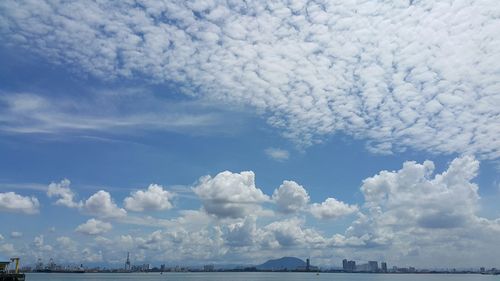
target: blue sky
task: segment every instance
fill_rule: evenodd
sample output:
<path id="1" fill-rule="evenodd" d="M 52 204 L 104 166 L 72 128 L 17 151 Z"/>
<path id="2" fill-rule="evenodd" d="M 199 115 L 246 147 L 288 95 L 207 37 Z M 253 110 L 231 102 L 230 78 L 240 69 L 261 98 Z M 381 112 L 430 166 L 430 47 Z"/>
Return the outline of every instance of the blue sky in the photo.
<path id="1" fill-rule="evenodd" d="M 0 257 L 19 255 L 28 264 L 40 257 L 77 263 L 120 265 L 129 250 L 134 262 L 207 264 L 211 263 L 255 263 L 287 255 L 312 258 L 318 265 L 339 265 L 341 259 L 384 260 L 392 264 L 428 267 L 498 266 L 499 261 L 491 249 L 500 245 L 500 180 L 498 159 L 500 155 L 500 68 L 495 62 L 500 55 L 498 8 L 494 1 L 463 3 L 459 1 L 372 3 L 314 2 L 241 3 L 209 1 L 171 2 L 125 1 L 120 4 L 28 2 L 3 1 L 0 5 L 0 215 Z"/>

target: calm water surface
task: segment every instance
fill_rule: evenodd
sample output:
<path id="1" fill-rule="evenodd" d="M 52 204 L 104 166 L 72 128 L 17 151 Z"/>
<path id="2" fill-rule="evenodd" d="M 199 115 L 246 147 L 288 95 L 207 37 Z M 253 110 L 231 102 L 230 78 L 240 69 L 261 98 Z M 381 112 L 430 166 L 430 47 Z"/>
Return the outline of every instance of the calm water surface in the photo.
<path id="1" fill-rule="evenodd" d="M 330 273 L 321 273 L 317 275 L 314 273 L 165 273 L 162 275 L 158 273 L 95 273 L 73 274 L 53 273 L 30 273 L 26 275 L 26 281 L 61 281 L 65 280 L 80 281 L 96 281 L 100 280 L 109 281 L 134 280 L 155 281 L 163 280 L 176 281 L 278 281 L 341 281 L 442 281 L 474 281 L 478 280 L 485 281 L 496 280 L 500 281 L 500 275 L 493 276 L 473 274 L 463 275 L 447 275 L 443 274 L 437 275 L 431 275 L 423 274 L 415 275 L 373 274 L 352 274 Z"/>

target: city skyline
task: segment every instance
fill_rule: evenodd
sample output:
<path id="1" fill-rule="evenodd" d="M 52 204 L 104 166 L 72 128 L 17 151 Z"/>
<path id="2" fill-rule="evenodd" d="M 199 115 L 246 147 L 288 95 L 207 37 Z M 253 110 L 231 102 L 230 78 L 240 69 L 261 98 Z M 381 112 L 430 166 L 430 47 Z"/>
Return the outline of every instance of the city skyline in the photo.
<path id="1" fill-rule="evenodd" d="M 500 23 L 500 6 L 494 1 L 394 1 L 390 2 L 336 1 L 257 1 L 249 3 L 234 1 L 125 1 L 113 3 L 90 2 L 14 1 L 0 1 L 0 261 L 18 255 L 24 263 L 35 264 L 40 257 L 76 263 L 120 265 L 126 252 L 133 263 L 225 264 L 252 263 L 285 256 L 308 257 L 320 266 L 346 260 L 374 261 L 425 268 L 500 267 L 500 140 Z"/>
<path id="2" fill-rule="evenodd" d="M 310 272 L 353 273 L 412 273 L 416 274 L 423 273 L 437 274 L 448 273 L 459 273 L 466 274 L 470 273 L 493 274 L 499 275 L 500 271 L 496 268 L 487 268 L 483 266 L 478 267 L 472 266 L 461 268 L 451 268 L 435 266 L 431 268 L 422 268 L 411 266 L 388 265 L 386 261 L 366 261 L 365 263 L 358 261 L 343 259 L 340 265 L 335 263 L 321 266 L 316 265 L 307 258 L 305 260 L 295 257 L 283 257 L 276 259 L 267 260 L 261 264 L 216 264 L 212 263 L 204 264 L 192 264 L 190 265 L 158 262 L 154 263 L 131 263 L 129 253 L 127 253 L 127 257 L 123 265 L 90 265 L 66 263 L 61 264 L 57 263 L 51 258 L 45 263 L 40 257 L 34 265 L 29 264 L 25 265 L 20 269 L 24 272 L 40 272 L 44 273 L 55 272 L 70 272 L 74 273 L 95 272 L 116 272 L 120 273 L 133 272 L 197 272 L 201 271 L 208 272 L 224 271 L 235 272 L 269 271 Z"/>

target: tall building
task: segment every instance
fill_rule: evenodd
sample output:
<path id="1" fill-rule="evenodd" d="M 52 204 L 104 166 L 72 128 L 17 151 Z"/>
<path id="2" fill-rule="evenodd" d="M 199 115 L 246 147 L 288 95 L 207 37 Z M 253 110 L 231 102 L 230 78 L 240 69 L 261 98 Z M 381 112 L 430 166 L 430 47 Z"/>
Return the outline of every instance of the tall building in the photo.
<path id="1" fill-rule="evenodd" d="M 372 272 L 378 272 L 378 262 L 376 261 L 370 261 L 368 262 L 369 268 L 369 270 Z"/>
<path id="2" fill-rule="evenodd" d="M 342 262 L 343 270 L 346 272 L 352 272 L 356 271 L 356 265 L 355 261 L 344 259 Z"/>
<path id="3" fill-rule="evenodd" d="M 381 270 L 383 273 L 387 273 L 388 272 L 387 267 L 387 263 L 385 262 L 381 262 Z"/>
<path id="4" fill-rule="evenodd" d="M 352 261 L 348 261 L 348 268 L 350 272 L 352 272 L 356 271 L 356 262 L 351 260 Z"/>
<path id="5" fill-rule="evenodd" d="M 308 257 L 306 260 L 306 271 L 310 271 L 310 260 Z"/>
<path id="6" fill-rule="evenodd" d="M 127 252 L 127 258 L 125 264 L 125 268 L 123 268 L 127 271 L 130 271 L 131 269 L 130 256 L 129 254 L 131 253 Z"/>

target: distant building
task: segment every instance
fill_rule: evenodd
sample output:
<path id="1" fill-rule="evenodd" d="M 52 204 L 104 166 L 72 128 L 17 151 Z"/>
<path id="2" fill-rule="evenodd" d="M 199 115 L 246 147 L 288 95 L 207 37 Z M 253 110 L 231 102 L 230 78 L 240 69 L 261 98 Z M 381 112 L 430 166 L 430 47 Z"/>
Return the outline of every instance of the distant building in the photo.
<path id="1" fill-rule="evenodd" d="M 352 272 L 356 271 L 356 265 L 355 261 L 344 259 L 342 262 L 344 272 Z"/>
<path id="2" fill-rule="evenodd" d="M 385 262 L 381 262 L 381 270 L 383 273 L 387 273 L 388 271 L 387 267 L 387 263 Z"/>
<path id="3" fill-rule="evenodd" d="M 319 269 L 319 267 L 311 265 L 309 257 L 308 259 L 307 257 L 305 266 L 298 266 L 294 269 L 291 270 L 300 271 L 318 271 Z"/>
<path id="4" fill-rule="evenodd" d="M 147 263 L 148 264 L 136 265 L 131 266 L 131 271 L 138 272 L 147 272 L 151 270 L 152 268 L 151 264 Z"/>
<path id="5" fill-rule="evenodd" d="M 204 271 L 207 272 L 213 272 L 215 268 L 214 265 L 204 265 L 203 268 Z"/>
<path id="6" fill-rule="evenodd" d="M 356 271 L 356 262 L 351 260 L 352 261 L 348 261 L 348 267 L 349 271 L 353 272 Z"/>
<path id="7" fill-rule="evenodd" d="M 370 270 L 370 265 L 367 263 L 364 264 L 356 265 L 356 271 L 363 272 L 369 272 Z"/>
<path id="8" fill-rule="evenodd" d="M 369 271 L 374 272 L 378 272 L 378 262 L 376 261 L 369 261 L 368 263 L 369 267 Z"/>

